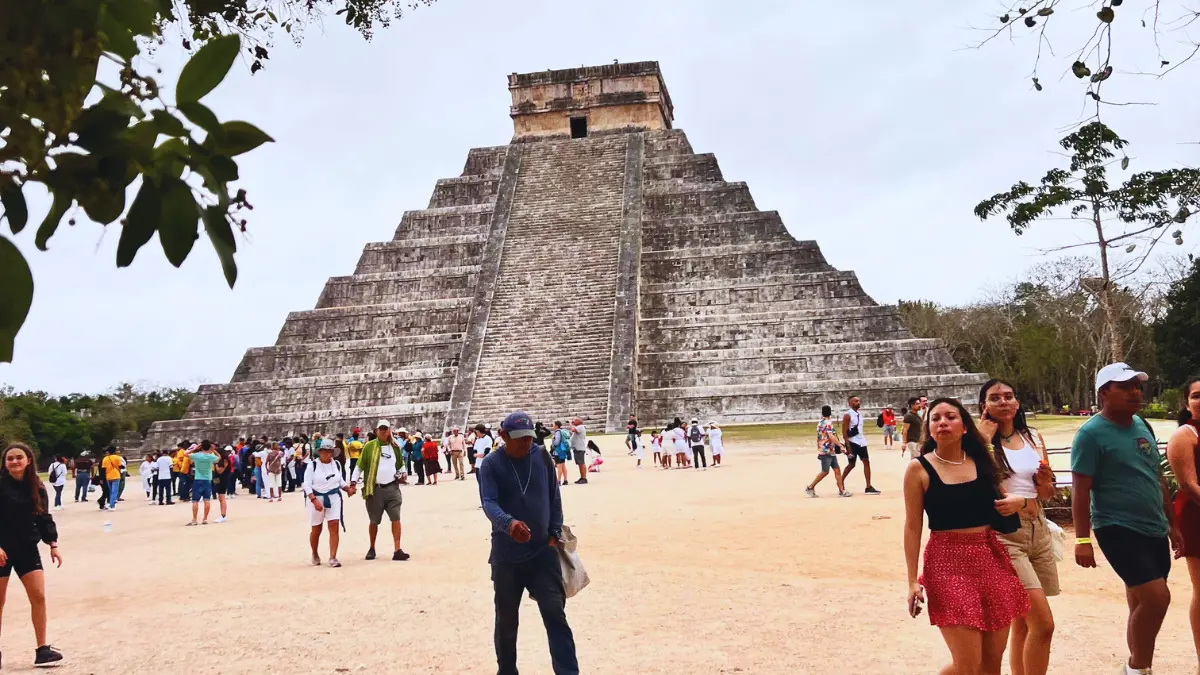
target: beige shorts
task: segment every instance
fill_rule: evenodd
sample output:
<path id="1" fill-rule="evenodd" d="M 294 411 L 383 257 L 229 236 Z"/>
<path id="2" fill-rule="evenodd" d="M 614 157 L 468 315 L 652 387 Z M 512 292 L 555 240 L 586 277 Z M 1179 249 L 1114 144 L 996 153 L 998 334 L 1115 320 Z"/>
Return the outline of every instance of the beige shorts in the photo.
<path id="1" fill-rule="evenodd" d="M 1009 535 L 998 535 L 1008 552 L 1016 572 L 1025 590 L 1043 590 L 1047 597 L 1055 596 L 1060 593 L 1057 564 L 1053 551 L 1052 535 L 1043 514 L 1035 517 L 1021 515 L 1021 529 Z"/>
<path id="2" fill-rule="evenodd" d="M 921 446 L 920 442 L 906 442 L 906 449 L 912 457 L 916 457 L 919 455 Z"/>

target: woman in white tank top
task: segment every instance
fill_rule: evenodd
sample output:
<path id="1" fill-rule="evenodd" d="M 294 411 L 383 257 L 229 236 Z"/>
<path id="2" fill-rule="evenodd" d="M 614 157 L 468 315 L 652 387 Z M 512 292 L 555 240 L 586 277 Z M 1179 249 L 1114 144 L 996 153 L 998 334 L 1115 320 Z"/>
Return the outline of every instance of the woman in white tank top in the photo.
<path id="1" fill-rule="evenodd" d="M 1003 480 L 1002 486 L 1013 509 L 1020 514 L 1021 528 L 1012 534 L 999 536 L 1008 551 L 1014 567 L 1029 596 L 1030 609 L 1027 616 L 1013 620 L 1009 653 L 1013 673 L 1028 675 L 1047 675 L 1053 629 L 1053 618 L 1047 598 L 1059 594 L 1057 563 L 1053 553 L 1053 541 L 1040 501 L 1052 498 L 1055 492 L 1054 479 L 1040 434 L 1028 427 L 1012 386 L 1003 380 L 991 379 L 980 390 L 979 405 L 981 413 L 980 432 L 991 441 Z"/>
<path id="2" fill-rule="evenodd" d="M 1181 554 L 1186 561 L 1192 585 L 1192 599 L 1190 607 L 1190 620 L 1194 641 L 1200 658 L 1200 588 L 1197 584 L 1200 579 L 1200 479 L 1197 474 L 1197 452 L 1200 448 L 1200 432 L 1196 429 L 1200 421 L 1200 377 L 1193 377 L 1182 387 L 1185 394 L 1184 408 L 1179 415 L 1180 426 L 1170 437 L 1167 447 L 1167 456 L 1178 485 L 1178 491 L 1175 498 L 1176 521 L 1183 539 Z"/>

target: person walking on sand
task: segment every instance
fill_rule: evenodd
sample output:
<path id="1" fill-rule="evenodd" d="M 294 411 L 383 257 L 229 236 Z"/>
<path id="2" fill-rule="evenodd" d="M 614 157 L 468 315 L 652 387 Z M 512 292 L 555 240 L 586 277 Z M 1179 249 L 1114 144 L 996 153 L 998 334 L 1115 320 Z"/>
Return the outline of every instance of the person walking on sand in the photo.
<path id="1" fill-rule="evenodd" d="M 211 509 L 211 504 L 213 492 L 213 468 L 218 459 L 217 454 L 213 451 L 211 441 L 205 439 L 196 447 L 187 452 L 195 471 L 190 493 L 192 519 L 186 526 L 196 526 L 200 500 L 204 500 L 203 520 L 200 524 L 207 525 Z"/>
<path id="2" fill-rule="evenodd" d="M 318 551 L 322 527 L 327 527 L 329 532 L 329 566 L 335 568 L 342 566 L 337 558 L 340 536 L 338 529 L 339 523 L 343 523 L 343 500 L 340 492 L 345 491 L 349 497 L 354 495 L 356 484 L 347 482 L 340 467 L 333 459 L 334 443 L 330 441 L 322 444 L 318 452 L 318 459 L 310 464 L 304 475 L 302 490 L 308 503 L 306 508 L 310 527 L 309 540 L 312 556 L 312 564 L 319 567 L 322 563 Z"/>
<path id="3" fill-rule="evenodd" d="M 1055 477 L 1051 470 L 1041 434 L 1029 427 L 1011 383 L 993 378 L 982 386 L 979 397 L 981 416 L 978 428 L 991 445 L 1000 470 L 1002 490 L 1010 497 L 1023 499 L 1019 512 L 1021 528 L 1012 534 L 999 534 L 1030 601 L 1030 610 L 1026 616 L 1015 618 L 1012 627 L 1009 654 L 1012 675 L 1047 675 L 1055 622 L 1047 598 L 1058 595 L 1060 590 L 1053 538 L 1039 500 L 1053 499 Z"/>
<path id="4" fill-rule="evenodd" d="M 848 458 L 847 467 L 843 475 L 843 483 L 856 466 L 858 461 L 862 460 L 864 477 L 866 482 L 865 495 L 878 495 L 882 493 L 873 487 L 869 453 L 862 423 L 863 419 L 860 411 L 861 401 L 858 396 L 850 396 L 848 400 L 849 408 L 842 418 L 841 424 L 842 430 L 842 437 L 846 443 L 846 451 Z"/>
<path id="5" fill-rule="evenodd" d="M 952 665 L 940 671 L 945 674 L 999 675 L 1011 623 L 1029 610 L 1029 599 L 1006 551 L 993 529 L 993 524 L 1012 531 L 1020 527 L 1016 514 L 1024 498 L 1003 496 L 998 470 L 986 439 L 978 431 L 970 415 L 958 400 L 941 398 L 933 402 L 927 424 L 927 439 L 920 455 L 909 463 L 903 478 L 905 520 L 903 544 L 908 576 L 908 611 L 914 619 L 920 612 L 928 590 L 930 624 L 938 627 L 951 655 Z M 920 575 L 918 569 L 925 516 L 930 531 Z"/>
<path id="6" fill-rule="evenodd" d="M 705 437 L 697 419 L 692 419 L 687 432 L 693 458 L 694 466 L 697 469 L 707 470 L 707 462 L 705 454 Z"/>
<path id="7" fill-rule="evenodd" d="M 282 494 L 281 490 L 282 482 L 283 460 L 284 454 L 278 443 L 273 442 L 264 460 L 263 471 L 266 481 L 265 489 L 268 495 L 268 502 L 282 501 Z M 337 455 L 335 442 L 335 457 Z"/>
<path id="8" fill-rule="evenodd" d="M 158 481 L 158 504 L 161 505 L 174 503 L 172 499 L 172 473 L 173 461 L 170 453 L 164 451 L 156 461 L 158 472 L 157 483 Z"/>
<path id="9" fill-rule="evenodd" d="M 115 509 L 119 496 L 119 486 L 122 475 L 122 460 L 115 448 L 110 446 L 105 451 L 105 456 L 101 464 L 101 469 L 104 474 L 104 479 L 108 488 L 108 509 L 111 510 Z"/>
<path id="10" fill-rule="evenodd" d="M 90 482 L 91 484 L 91 473 L 94 462 L 90 457 L 85 456 L 81 456 L 75 459 L 75 477 L 76 481 L 75 490 L 74 501 L 86 503 Z"/>
<path id="11" fill-rule="evenodd" d="M 1181 537 L 1175 524 L 1169 489 L 1160 469 L 1160 455 L 1153 431 L 1137 414 L 1143 405 L 1143 387 L 1149 376 L 1119 361 L 1099 369 L 1094 383 L 1101 408 L 1100 413 L 1089 418 L 1076 433 L 1071 452 L 1071 468 L 1073 476 L 1072 512 L 1076 532 L 1075 561 L 1081 567 L 1096 568 L 1092 534 L 1112 568 L 1125 584 L 1129 613 L 1126 638 L 1131 653 L 1124 667 L 1126 675 L 1145 675 L 1151 672 L 1155 643 L 1170 602 L 1167 580 L 1172 562 L 1171 548 L 1180 551 Z"/>
<path id="12" fill-rule="evenodd" d="M 565 612 L 565 587 L 558 555 L 562 535 L 563 517 L 560 489 L 554 469 L 543 453 L 531 453 L 535 427 L 528 414 L 518 411 L 510 414 L 500 425 L 500 436 L 505 441 L 502 451 L 492 453 L 481 463 L 479 481 L 481 506 L 491 525 L 491 552 L 489 558 L 494 591 L 495 618 L 494 641 L 499 675 L 517 675 L 517 642 L 520 601 L 527 590 L 537 603 L 547 634 L 553 672 L 557 675 L 578 675 L 579 669 L 574 640 Z"/>
<path id="13" fill-rule="evenodd" d="M 68 470 L 65 457 L 61 455 L 57 455 L 51 464 L 48 469 L 48 479 L 55 492 L 54 505 L 53 510 L 59 511 L 63 509 L 62 502 L 62 493 L 66 483 L 66 477 Z"/>
<path id="14" fill-rule="evenodd" d="M 715 468 L 721 466 L 723 451 L 723 431 L 715 421 L 709 424 L 708 436 L 712 458 L 712 464 Z"/>
<path id="15" fill-rule="evenodd" d="M 588 484 L 586 459 L 587 451 L 587 433 L 586 428 L 580 418 L 575 418 L 572 422 L 569 428 L 571 436 L 571 445 L 574 462 L 578 468 L 580 477 L 574 484 Z"/>
<path id="16" fill-rule="evenodd" d="M 153 474 L 155 469 L 154 461 L 152 455 L 146 454 L 143 460 L 139 467 L 139 474 L 146 497 L 146 502 L 151 502 L 153 499 L 152 495 L 155 487 Z"/>
<path id="17" fill-rule="evenodd" d="M 441 472 L 439 457 L 439 447 L 437 442 L 432 436 L 432 434 L 426 434 L 424 440 L 421 453 L 425 469 L 424 468 L 427 481 L 426 485 L 438 485 L 438 477 Z"/>
<path id="18" fill-rule="evenodd" d="M 391 436 L 391 422 L 381 419 L 376 426 L 377 437 L 365 444 L 352 482 L 360 484 L 369 519 L 368 533 L 370 546 L 365 560 L 374 560 L 376 556 L 375 548 L 379 525 L 385 512 L 389 516 L 394 546 L 393 561 L 406 561 L 411 557 L 401 549 L 401 520 L 402 495 L 399 487 L 403 473 L 402 446 Z"/>
<path id="19" fill-rule="evenodd" d="M 885 449 L 889 449 L 893 446 L 893 442 L 896 429 L 896 414 L 891 405 L 886 405 L 880 413 L 880 420 L 884 438 L 883 443 Z"/>
<path id="20" fill-rule="evenodd" d="M 453 480 L 465 480 L 463 461 L 466 443 L 459 427 L 456 426 L 451 429 L 450 435 L 447 439 L 446 444 L 449 450 L 451 462 L 455 478 Z"/>
<path id="21" fill-rule="evenodd" d="M 1191 377 L 1181 389 L 1184 395 L 1183 406 L 1177 417 L 1179 427 L 1170 437 L 1167 447 L 1167 456 L 1178 484 L 1178 491 L 1175 498 L 1176 517 L 1182 538 L 1182 557 L 1186 560 L 1192 588 L 1192 596 L 1189 611 L 1190 625 L 1198 658 L 1200 658 L 1200 478 L 1197 474 L 1197 452 L 1200 447 L 1200 377 Z"/>
<path id="22" fill-rule="evenodd" d="M 37 646 L 34 663 L 35 667 L 46 667 L 62 661 L 63 655 L 47 642 L 47 616 L 46 587 L 42 562 L 38 548 L 39 541 L 49 546 L 52 561 L 60 568 L 63 561 L 59 551 L 57 529 L 49 509 L 48 495 L 38 475 L 31 448 L 22 443 L 10 443 L 3 452 L 3 467 L 0 471 L 0 615 L 3 609 L 11 574 L 15 572 L 27 594 Z"/>
<path id="23" fill-rule="evenodd" d="M 915 458 L 919 452 L 923 422 L 920 412 L 920 398 L 909 398 L 907 411 L 902 414 L 902 436 L 904 443 L 901 449 L 901 458 L 907 450 L 911 458 Z"/>
<path id="24" fill-rule="evenodd" d="M 232 445 L 224 448 L 213 448 L 217 456 L 217 460 L 212 469 L 212 488 L 214 496 L 218 501 L 220 513 L 215 522 L 219 524 L 227 521 L 227 500 L 228 484 L 235 481 L 235 456 Z"/>
<path id="25" fill-rule="evenodd" d="M 553 433 L 551 439 L 551 452 L 555 469 L 556 480 L 562 485 L 568 485 L 569 479 L 566 463 L 570 455 L 570 433 L 564 426 L 562 422 L 556 420 L 553 424 Z"/>
<path id="26" fill-rule="evenodd" d="M 838 495 L 845 498 L 853 495 L 844 488 L 843 476 L 839 467 L 837 455 L 844 450 L 838 438 L 831 419 L 832 413 L 832 408 L 826 404 L 821 411 L 822 417 L 817 428 L 817 435 L 818 457 L 820 461 L 821 469 L 814 479 L 805 489 L 806 495 L 811 498 L 818 497 L 815 488 L 829 473 L 832 468 L 838 489 Z"/>
<path id="27" fill-rule="evenodd" d="M 636 459 L 636 468 L 639 469 L 642 467 L 642 461 L 644 457 L 644 446 L 642 438 L 642 429 L 635 428 L 626 435 L 625 442 L 630 451 Z"/>

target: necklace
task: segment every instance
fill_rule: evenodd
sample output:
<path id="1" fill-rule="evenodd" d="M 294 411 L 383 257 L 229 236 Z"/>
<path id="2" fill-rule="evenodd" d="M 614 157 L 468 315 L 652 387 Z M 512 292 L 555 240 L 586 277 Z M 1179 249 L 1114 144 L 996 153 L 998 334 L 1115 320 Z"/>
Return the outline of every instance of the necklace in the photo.
<path id="1" fill-rule="evenodd" d="M 952 461 L 942 458 L 934 449 L 933 454 L 937 460 L 947 464 L 954 465 L 961 465 L 965 463 L 965 458 L 960 461 Z"/>
<path id="2" fill-rule="evenodd" d="M 524 496 L 531 482 L 532 470 L 533 463 L 532 459 L 527 454 L 526 457 L 529 461 L 529 468 L 527 478 L 523 487 L 522 485 L 514 464 L 510 458 L 510 467 L 512 470 L 521 492 L 522 496 Z"/>
<path id="3" fill-rule="evenodd" d="M 1019 430 L 1015 430 L 1011 435 L 1006 436 L 1002 436 L 1002 441 L 1006 443 L 1012 439 L 1020 434 Z"/>

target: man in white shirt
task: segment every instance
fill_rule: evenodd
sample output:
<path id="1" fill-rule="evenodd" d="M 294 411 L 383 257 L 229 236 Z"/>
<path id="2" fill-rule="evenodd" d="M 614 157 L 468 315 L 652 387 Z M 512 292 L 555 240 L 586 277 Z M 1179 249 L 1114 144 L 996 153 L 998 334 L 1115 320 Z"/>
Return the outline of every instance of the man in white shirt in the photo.
<path id="1" fill-rule="evenodd" d="M 400 544 L 402 529 L 400 519 L 402 500 L 400 488 L 400 478 L 404 475 L 401 454 L 401 445 L 391 436 L 391 423 L 386 420 L 380 420 L 377 425 L 377 438 L 366 443 L 353 473 L 351 481 L 361 486 L 369 518 L 368 530 L 370 546 L 365 559 L 372 560 L 376 559 L 375 546 L 379 526 L 385 511 L 389 517 L 394 543 L 393 561 L 407 561 L 411 556 L 403 551 Z"/>
<path id="2" fill-rule="evenodd" d="M 580 472 L 580 477 L 574 484 L 588 484 L 587 473 L 586 458 L 587 452 L 587 438 L 585 426 L 580 418 L 575 418 L 570 425 L 569 429 L 571 436 L 571 447 L 573 454 L 573 458 Z"/>
<path id="3" fill-rule="evenodd" d="M 865 495 L 877 495 L 882 494 L 871 484 L 871 470 L 867 443 L 863 428 L 863 418 L 860 410 L 861 402 L 859 397 L 851 395 L 848 399 L 849 409 L 842 417 L 842 434 L 847 443 L 848 464 L 843 474 L 843 484 L 860 459 L 863 465 L 863 472 L 866 484 Z"/>
<path id="4" fill-rule="evenodd" d="M 172 495 L 172 459 L 169 452 L 164 451 L 156 461 L 158 472 L 157 485 L 158 483 L 158 505 L 173 504 Z"/>

